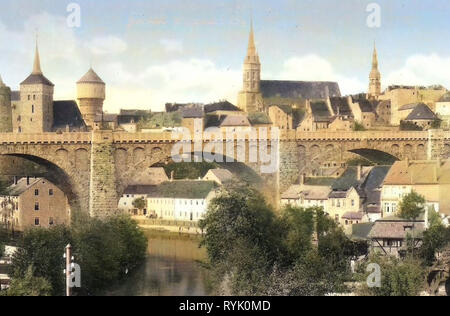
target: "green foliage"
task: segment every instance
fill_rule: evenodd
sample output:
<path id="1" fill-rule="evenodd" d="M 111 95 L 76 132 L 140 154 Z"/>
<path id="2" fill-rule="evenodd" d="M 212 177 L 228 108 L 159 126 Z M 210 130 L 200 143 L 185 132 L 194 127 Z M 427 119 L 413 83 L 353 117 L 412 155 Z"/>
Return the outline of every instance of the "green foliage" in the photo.
<path id="1" fill-rule="evenodd" d="M 146 208 L 146 200 L 142 197 L 140 198 L 138 198 L 134 200 L 132 204 L 134 208 L 139 209 L 137 210 L 142 210 Z"/>
<path id="2" fill-rule="evenodd" d="M 102 221 L 95 219 L 89 219 L 81 217 L 71 227 L 57 226 L 49 229 L 37 228 L 26 231 L 19 245 L 19 249 L 13 258 L 13 279 L 24 279 L 30 266 L 35 267 L 34 276 L 43 278 L 49 281 L 52 289 L 51 294 L 56 296 L 64 294 L 65 281 L 63 273 L 64 265 L 63 253 L 67 244 L 71 243 L 76 261 L 81 266 L 82 282 L 82 288 L 75 293 L 84 295 L 97 293 L 106 287 L 111 285 L 124 276 L 126 271 L 135 268 L 145 257 L 147 246 L 147 240 L 143 232 L 139 230 L 136 222 L 125 216 L 121 216 Z"/>
<path id="3" fill-rule="evenodd" d="M 362 123 L 358 122 L 355 121 L 353 128 L 353 131 L 365 131 L 367 130 Z"/>
<path id="4" fill-rule="evenodd" d="M 400 217 L 406 219 L 410 220 L 414 220 L 420 217 L 425 211 L 425 205 L 426 201 L 424 197 L 420 195 L 414 191 L 404 197 L 399 206 L 400 211 L 399 212 Z"/>
<path id="5" fill-rule="evenodd" d="M 138 130 L 145 129 L 151 129 L 167 127 L 179 127 L 181 124 L 181 116 L 180 112 L 171 112 L 169 113 L 163 112 L 159 113 L 149 113 L 137 124 Z"/>
<path id="6" fill-rule="evenodd" d="M 36 277 L 34 274 L 34 270 L 33 266 L 29 266 L 25 273 L 24 277 L 13 279 L 8 290 L 4 293 L 1 293 L 7 296 L 31 296 L 35 297 L 40 296 L 51 296 L 53 292 L 52 287 L 49 281 L 44 278 L 40 277 Z"/>
<path id="7" fill-rule="evenodd" d="M 367 159 L 363 158 L 355 158 L 347 161 L 347 165 L 350 166 L 374 166 L 375 164 L 375 163 Z"/>
<path id="8" fill-rule="evenodd" d="M 365 285 L 360 294 L 375 296 L 418 296 L 425 287 L 425 280 L 426 272 L 422 266 L 420 261 L 409 259 L 402 261 L 398 259 L 387 257 L 375 256 L 369 259 L 370 262 L 379 264 L 381 268 L 381 287 L 369 288 Z M 370 276 L 367 273 L 365 277 Z"/>
<path id="9" fill-rule="evenodd" d="M 423 130 L 422 127 L 419 126 L 411 122 L 403 121 L 401 121 L 400 124 L 400 130 L 403 131 L 421 131 Z"/>
<path id="10" fill-rule="evenodd" d="M 215 169 L 219 166 L 214 163 L 203 162 L 195 163 L 182 162 L 178 163 L 172 163 L 168 165 L 163 166 L 166 172 L 169 176 L 174 171 L 174 178 L 177 180 L 188 179 L 195 180 L 204 177 L 210 169 Z"/>
<path id="11" fill-rule="evenodd" d="M 14 255 L 12 260 L 13 266 L 13 279 L 23 279 L 28 271 L 30 266 L 34 266 L 34 276 L 43 278 L 49 281 L 52 286 L 52 295 L 61 295 L 64 291 L 65 283 L 62 271 L 64 267 L 63 264 L 63 255 L 66 245 L 72 242 L 70 230 L 64 226 L 59 226 L 48 229 L 40 228 L 31 229 L 25 232 L 22 241 L 20 242 L 18 251 Z"/>
<path id="12" fill-rule="evenodd" d="M 235 295 L 324 295 L 331 292 L 343 290 L 348 274 L 350 257 L 357 255 L 357 248 L 344 234 L 331 219 L 326 216 L 321 208 L 311 208 L 307 209 L 286 207 L 280 216 L 276 216 L 274 211 L 266 202 L 259 192 L 247 186 L 233 184 L 226 187 L 210 204 L 209 211 L 201 226 L 206 232 L 201 245 L 206 247 L 212 271 L 225 293 Z M 318 238 L 318 248 L 312 242 Z"/>
<path id="13" fill-rule="evenodd" d="M 429 229 L 424 232 L 422 245 L 419 251 L 420 258 L 423 260 L 426 265 L 432 265 L 435 260 L 435 256 L 436 252 L 443 250 L 446 246 L 450 244 L 450 229 L 440 224 L 436 225 L 431 225 Z"/>

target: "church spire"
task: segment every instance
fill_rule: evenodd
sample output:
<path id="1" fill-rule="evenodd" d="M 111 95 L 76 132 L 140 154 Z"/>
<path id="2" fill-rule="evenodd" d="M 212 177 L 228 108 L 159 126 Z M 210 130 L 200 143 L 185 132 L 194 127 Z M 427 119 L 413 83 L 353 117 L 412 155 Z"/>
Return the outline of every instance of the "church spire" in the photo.
<path id="1" fill-rule="evenodd" d="M 253 22 L 251 22 L 251 26 L 249 38 L 248 49 L 247 55 L 251 57 L 257 56 L 256 46 L 255 44 L 254 37 Z"/>
<path id="2" fill-rule="evenodd" d="M 379 64 L 378 63 L 378 56 L 377 51 L 376 44 L 374 44 L 374 48 L 372 60 L 372 69 L 369 76 L 369 90 L 368 97 L 371 99 L 378 99 L 381 93 L 381 76 L 380 72 L 378 68 Z"/>
<path id="3" fill-rule="evenodd" d="M 1 74 L 0 76 L 0 87 L 4 87 L 5 85 L 2 79 Z"/>
<path id="4" fill-rule="evenodd" d="M 38 75 L 42 75 L 42 72 L 40 62 L 40 58 L 39 53 L 38 42 L 36 38 L 36 43 L 35 54 L 33 70 L 32 74 Z"/>
<path id="5" fill-rule="evenodd" d="M 378 70 L 378 56 L 376 46 L 376 44 L 374 44 L 373 58 L 372 61 L 372 69 L 377 70 Z"/>

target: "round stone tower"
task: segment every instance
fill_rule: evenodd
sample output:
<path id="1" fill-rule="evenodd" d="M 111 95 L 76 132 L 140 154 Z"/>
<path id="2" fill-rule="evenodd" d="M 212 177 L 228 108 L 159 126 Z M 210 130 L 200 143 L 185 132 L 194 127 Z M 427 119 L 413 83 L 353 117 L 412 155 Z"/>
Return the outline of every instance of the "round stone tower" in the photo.
<path id="1" fill-rule="evenodd" d="M 106 86 L 102 79 L 98 76 L 92 68 L 77 82 L 77 98 L 79 102 L 79 106 L 81 114 L 87 126 L 94 128 L 95 117 L 102 115 L 103 111 L 103 103 L 105 99 L 105 90 Z"/>
<path id="2" fill-rule="evenodd" d="M 0 75 L 0 133 L 7 133 L 12 132 L 12 118 L 11 97 L 11 89 L 4 84 Z"/>

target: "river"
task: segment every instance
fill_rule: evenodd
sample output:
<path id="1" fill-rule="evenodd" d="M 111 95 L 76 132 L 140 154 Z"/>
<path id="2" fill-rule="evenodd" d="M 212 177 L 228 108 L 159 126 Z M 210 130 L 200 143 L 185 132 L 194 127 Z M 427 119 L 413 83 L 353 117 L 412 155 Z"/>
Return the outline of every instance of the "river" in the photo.
<path id="1" fill-rule="evenodd" d="M 111 290 L 106 295 L 117 296 L 203 296 L 207 295 L 211 292 L 208 286 L 207 270 L 201 267 L 200 261 L 206 260 L 206 250 L 198 248 L 200 239 L 198 236 L 184 235 L 173 233 L 160 232 L 152 230 L 144 230 L 148 240 L 148 256 L 145 262 L 129 276 L 130 277 L 121 284 L 116 286 Z"/>

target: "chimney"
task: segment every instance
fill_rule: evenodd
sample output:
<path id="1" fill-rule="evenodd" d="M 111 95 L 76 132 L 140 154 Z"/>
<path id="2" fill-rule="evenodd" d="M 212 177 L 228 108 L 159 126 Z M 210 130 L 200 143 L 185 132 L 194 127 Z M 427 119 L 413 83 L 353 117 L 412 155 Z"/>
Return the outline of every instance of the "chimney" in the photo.
<path id="1" fill-rule="evenodd" d="M 14 185 L 17 185 L 18 183 L 17 176 L 14 176 Z"/>
<path id="2" fill-rule="evenodd" d="M 171 182 L 174 181 L 174 171 L 171 171 L 170 180 Z"/>
<path id="3" fill-rule="evenodd" d="M 357 179 L 359 182 L 362 178 L 362 166 L 360 165 L 358 165 L 357 170 Z"/>
<path id="4" fill-rule="evenodd" d="M 409 167 L 410 166 L 410 162 L 408 156 L 405 161 L 406 161 L 406 166 Z"/>
<path id="5" fill-rule="evenodd" d="M 27 186 L 30 185 L 30 178 L 31 177 L 27 176 Z"/>

